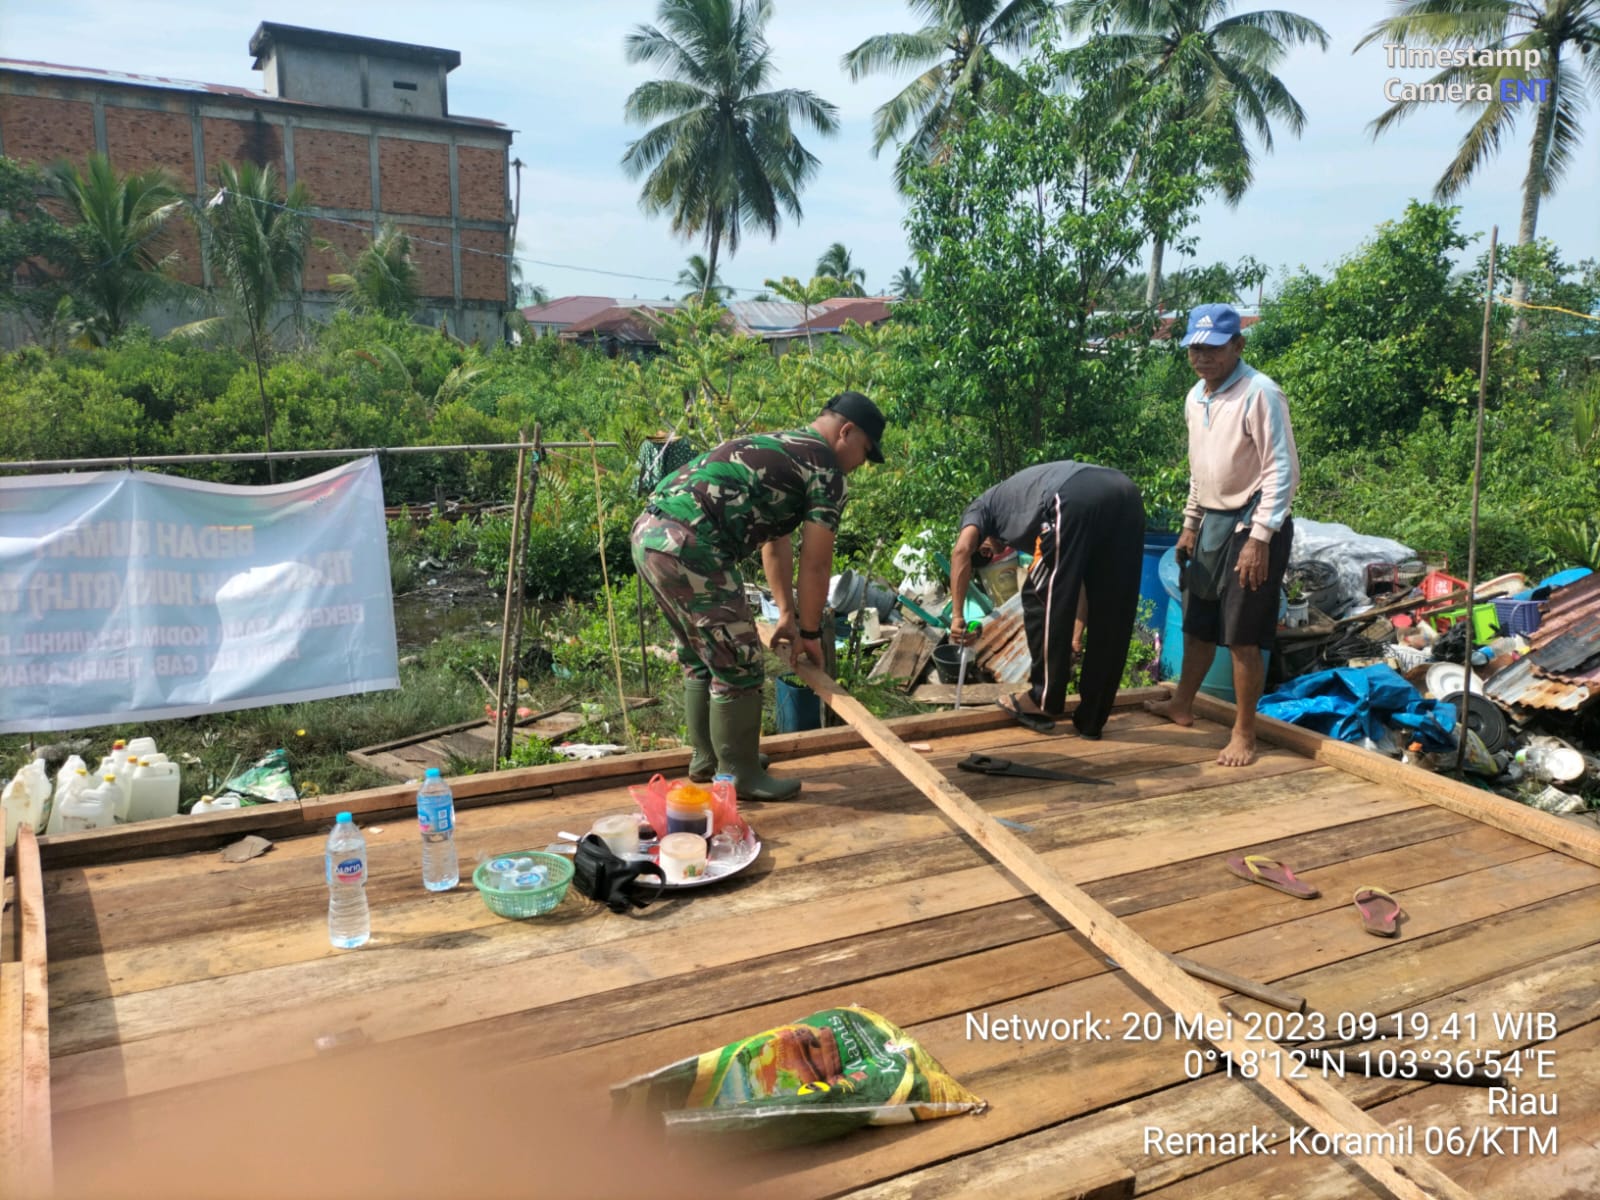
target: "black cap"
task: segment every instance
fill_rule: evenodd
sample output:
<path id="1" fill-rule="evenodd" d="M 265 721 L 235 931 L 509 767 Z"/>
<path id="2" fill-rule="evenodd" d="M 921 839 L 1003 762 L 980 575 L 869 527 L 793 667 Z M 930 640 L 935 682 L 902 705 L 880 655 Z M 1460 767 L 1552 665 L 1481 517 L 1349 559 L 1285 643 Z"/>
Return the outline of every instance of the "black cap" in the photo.
<path id="1" fill-rule="evenodd" d="M 862 429 L 869 439 L 868 459 L 875 463 L 884 463 L 880 444 L 886 423 L 884 416 L 875 404 L 863 394 L 853 391 L 844 391 L 833 396 L 827 403 L 824 410 L 835 412 Z"/>

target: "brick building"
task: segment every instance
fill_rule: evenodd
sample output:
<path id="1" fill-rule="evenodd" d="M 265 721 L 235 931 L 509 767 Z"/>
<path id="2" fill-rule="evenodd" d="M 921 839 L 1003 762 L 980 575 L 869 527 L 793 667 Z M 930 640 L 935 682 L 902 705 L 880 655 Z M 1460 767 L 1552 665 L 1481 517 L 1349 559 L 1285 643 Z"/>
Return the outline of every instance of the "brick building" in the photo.
<path id="1" fill-rule="evenodd" d="M 214 187 L 216 163 L 247 160 L 274 166 L 289 186 L 302 181 L 312 198 L 311 233 L 354 255 L 385 220 L 410 234 L 421 286 L 420 320 L 447 323 L 452 333 L 467 339 L 501 338 L 510 297 L 511 206 L 508 193 L 509 129 L 496 122 L 450 114 L 446 77 L 461 61 L 456 51 L 263 22 L 248 43 L 265 87 L 263 91 L 0 58 L 0 154 L 39 166 L 63 159 L 81 163 L 92 150 L 104 151 L 118 170 L 163 168 L 198 198 Z M 326 277 L 342 269 L 335 254 L 309 248 L 302 301 L 313 317 L 337 303 Z M 184 261 L 179 275 L 192 284 L 211 284 L 193 225 L 177 218 L 170 234 Z M 158 312 L 145 315 L 154 328 L 170 327 L 178 315 Z"/>

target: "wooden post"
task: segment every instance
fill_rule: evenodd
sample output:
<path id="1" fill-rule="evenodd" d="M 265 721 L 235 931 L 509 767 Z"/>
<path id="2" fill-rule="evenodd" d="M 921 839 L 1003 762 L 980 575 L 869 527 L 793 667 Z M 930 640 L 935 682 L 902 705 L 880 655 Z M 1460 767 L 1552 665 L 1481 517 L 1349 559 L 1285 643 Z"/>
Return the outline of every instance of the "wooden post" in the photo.
<path id="1" fill-rule="evenodd" d="M 1209 991 L 1190 980 L 1167 956 L 1055 869 L 899 739 L 857 701 L 814 666 L 802 660 L 794 670 L 895 768 L 995 859 L 1174 1012 L 1204 1027 L 1204 1040 L 1239 1063 L 1258 1063 L 1261 1069 L 1254 1082 L 1313 1128 L 1334 1138 L 1343 1152 L 1399 1200 L 1423 1200 L 1428 1197 L 1472 1200 L 1469 1194 L 1418 1154 L 1386 1156 L 1364 1148 L 1363 1136 L 1384 1134 L 1384 1127 L 1323 1079 L 1290 1077 L 1280 1072 L 1293 1069 L 1293 1060 L 1276 1042 L 1243 1038 L 1232 1016 Z"/>

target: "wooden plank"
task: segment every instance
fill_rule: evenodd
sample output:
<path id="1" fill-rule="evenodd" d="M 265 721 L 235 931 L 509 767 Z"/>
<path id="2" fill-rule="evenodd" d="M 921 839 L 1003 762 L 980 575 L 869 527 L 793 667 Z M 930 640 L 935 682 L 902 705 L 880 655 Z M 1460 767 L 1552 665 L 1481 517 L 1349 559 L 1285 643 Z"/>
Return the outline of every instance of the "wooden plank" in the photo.
<path id="1" fill-rule="evenodd" d="M 23 968 L 18 962 L 0 962 L 0 1194 L 8 1197 L 22 1195 L 25 1191 L 24 1165 L 27 1161 L 23 1093 Z"/>
<path id="2" fill-rule="evenodd" d="M 1017 691 L 1017 684 L 983 683 L 968 681 L 961 687 L 963 708 L 994 704 L 1001 695 Z M 916 687 L 911 694 L 912 699 L 920 703 L 944 705 L 955 705 L 957 685 L 938 682 L 929 682 Z"/>
<path id="3" fill-rule="evenodd" d="M 411 1035 L 744 960 L 752 946 L 774 953 L 1016 898 L 1019 888 L 989 864 L 945 871 L 933 892 L 913 861 L 902 882 L 872 888 L 872 903 L 863 905 L 857 873 L 778 872 L 761 886 L 723 892 L 715 907 L 674 906 L 653 917 L 649 928 L 618 920 L 518 927 L 509 923 L 466 940 L 455 938 L 449 957 L 431 953 L 425 943 L 412 953 L 332 956 L 310 962 L 113 999 L 57 1013 L 57 1110 L 208 1078 L 223 1069 L 241 1070 L 307 1056 L 317 1034 L 359 1023 L 374 1041 Z M 1247 805 L 1234 818 L 1198 819 L 1175 804 L 1165 819 L 1187 821 L 1184 841 L 1200 854 L 1238 845 L 1266 821 L 1286 831 L 1340 823 L 1325 798 L 1315 796 L 1272 808 Z M 1057 850 L 1052 857 L 1073 863 L 1085 877 L 1118 874 L 1167 861 L 1160 838 L 1138 830 L 1125 839 Z M 1350 819 L 1421 804 L 1379 798 L 1351 805 Z M 572 947 L 530 958 L 528 938 Z M 215 1011 L 246 1014 L 217 1026 Z M 449 913 L 436 908 L 441 933 L 450 926 Z M 906 856 L 896 848 L 885 855 L 885 862 L 902 862 Z M 1204 929 L 1216 928 L 1215 913 L 1203 912 Z M 661 936 L 673 928 L 693 931 L 693 936 Z M 808 920 L 793 920 L 803 903 Z"/>
<path id="4" fill-rule="evenodd" d="M 1135 1195 L 1135 1172 L 1112 1159 L 1078 1155 L 1067 1161 L 1044 1161 L 1032 1156 L 1014 1154 L 1009 1146 L 979 1154 L 971 1155 L 879 1185 L 846 1193 L 853 1200 L 945 1200 L 956 1195 L 966 1200 L 1124 1200 Z"/>
<path id="5" fill-rule="evenodd" d="M 45 913 L 38 843 L 32 827 L 20 826 L 15 847 L 17 904 L 20 918 L 21 1014 L 20 1064 L 20 1128 L 22 1153 L 21 1172 L 24 1194 L 47 1195 L 52 1189 L 51 1069 Z"/>
<path id="6" fill-rule="evenodd" d="M 1111 1107 L 1055 1125 L 997 1148 L 1015 1157 L 1032 1159 L 1046 1165 L 1081 1154 L 1102 1156 L 1124 1162 L 1134 1169 L 1143 1192 L 1150 1192 L 1220 1165 L 1228 1156 L 1208 1151 L 1174 1156 L 1147 1148 L 1143 1131 L 1151 1125 L 1175 1132 L 1260 1128 L 1271 1146 L 1281 1146 L 1289 1130 L 1281 1112 L 1252 1091 L 1238 1088 L 1219 1074 L 1135 1097 Z M 1440 1029 L 1447 1018 L 1474 1019 L 1480 1036 L 1449 1041 L 1449 1050 L 1493 1050 L 1503 1055 L 1531 1043 L 1532 1037 L 1498 1038 L 1493 1035 L 1493 1013 L 1551 1011 L 1564 1031 L 1600 1019 L 1600 946 L 1590 946 L 1558 955 L 1468 988 L 1450 988 L 1443 996 L 1405 1009 L 1427 1018 L 1430 1032 Z M 1365 1106 L 1434 1085 L 1351 1075 L 1347 1081 L 1353 1099 Z M 1437 1050 L 1440 1040 L 1385 1042 L 1383 1046 L 1414 1045 Z M 1555 1196 L 1560 1190 L 1529 1188 L 1518 1195 Z M 1240 1194 L 1261 1194 L 1243 1185 Z M 1281 1194 L 1301 1195 L 1292 1187 Z"/>
<path id="7" fill-rule="evenodd" d="M 868 679 L 874 681 L 886 679 L 900 681 L 908 688 L 920 678 L 942 634 L 920 624 L 910 621 L 901 624 L 887 648 L 879 655 L 868 675 Z"/>
<path id="8" fill-rule="evenodd" d="M 1358 777 L 1382 784 L 1403 788 L 1434 803 L 1592 864 L 1600 866 L 1600 831 L 1536 810 L 1456 780 L 1406 765 L 1374 752 L 1272 718 L 1257 715 L 1257 736 Z M 1230 726 L 1234 719 L 1235 706 L 1201 694 L 1195 698 L 1195 714 Z"/>
<path id="9" fill-rule="evenodd" d="M 1192 982 L 1151 945 L 1043 860 L 912 752 L 857 701 L 810 664 L 795 667 L 803 679 L 944 812 L 1103 951 L 1115 957 L 1139 981 L 1176 1012 L 1204 1015 L 1216 1023 L 1207 1041 L 1218 1050 L 1237 1055 L 1271 1053 L 1274 1043 L 1252 1046 L 1231 1030 L 1228 1016 L 1207 991 Z M 1381 1132 L 1380 1127 L 1334 1088 L 1317 1079 L 1288 1079 L 1275 1063 L 1273 1072 L 1262 1072 L 1255 1082 L 1320 1131 L 1333 1135 Z M 1419 1200 L 1427 1196 L 1466 1198 L 1466 1193 L 1424 1159 L 1414 1154 L 1390 1156 L 1364 1152 L 1354 1157 L 1374 1178 L 1401 1200 Z"/>

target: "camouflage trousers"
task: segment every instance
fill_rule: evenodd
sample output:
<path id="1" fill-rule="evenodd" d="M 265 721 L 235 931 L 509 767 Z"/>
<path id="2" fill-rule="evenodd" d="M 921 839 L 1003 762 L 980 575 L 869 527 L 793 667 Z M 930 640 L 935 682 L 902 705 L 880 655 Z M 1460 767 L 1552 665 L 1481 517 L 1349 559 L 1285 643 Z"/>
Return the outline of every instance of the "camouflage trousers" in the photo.
<path id="1" fill-rule="evenodd" d="M 710 681 L 713 697 L 727 697 L 761 688 L 763 681 L 762 651 L 738 569 L 726 562 L 722 551 L 697 537 L 694 530 L 676 521 L 646 512 L 637 519 L 632 531 L 632 554 L 638 574 L 655 597 L 678 642 L 678 658 L 687 677 Z"/>

